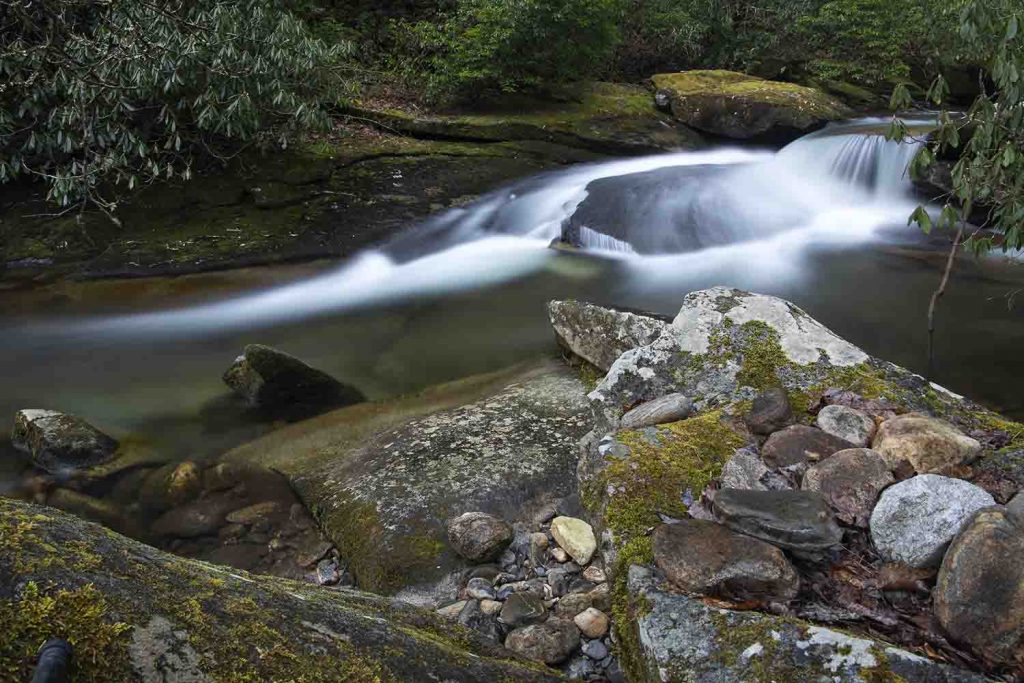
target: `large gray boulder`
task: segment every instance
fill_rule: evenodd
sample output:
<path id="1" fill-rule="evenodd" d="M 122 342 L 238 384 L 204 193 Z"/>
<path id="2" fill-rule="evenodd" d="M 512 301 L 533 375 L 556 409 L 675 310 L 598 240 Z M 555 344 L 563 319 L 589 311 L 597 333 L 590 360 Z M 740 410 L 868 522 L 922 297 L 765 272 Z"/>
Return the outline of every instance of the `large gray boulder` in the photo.
<path id="1" fill-rule="evenodd" d="M 13 681 L 29 681 L 34 654 L 47 638 L 60 637 L 74 642 L 75 680 L 153 683 L 200 683 L 231 680 L 278 681 L 556 681 L 562 678 L 523 661 L 473 632 L 398 601 L 351 590 L 325 588 L 175 557 L 59 511 L 0 498 L 0 621 L 4 628 L 4 646 L 0 648 L 0 678 Z"/>
<path id="2" fill-rule="evenodd" d="M 603 371 L 607 371 L 622 353 L 653 342 L 667 328 L 667 322 L 653 315 L 607 308 L 583 302 L 571 301 L 553 301 L 548 304 L 549 319 L 560 343 L 575 354 Z"/>
<path id="3" fill-rule="evenodd" d="M 913 567 L 933 567 L 939 565 L 949 544 L 976 510 L 996 504 L 991 495 L 982 489 L 966 481 L 932 474 L 922 474 L 898 483 L 886 489 L 882 494 L 870 517 L 870 530 L 872 539 L 880 555 L 888 561 L 904 563 Z"/>
<path id="4" fill-rule="evenodd" d="M 984 677 L 935 662 L 882 642 L 858 637 L 796 620 L 747 611 L 731 611 L 710 606 L 699 600 L 665 591 L 649 570 L 634 565 L 629 571 L 628 590 L 632 598 L 632 625 L 618 625 L 619 629 L 635 627 L 637 636 L 633 679 L 666 683 L 683 680 L 695 683 L 746 683 L 750 681 L 828 681 L 834 683 L 863 683 L 867 681 L 905 681 L 909 683 L 984 683 Z"/>
<path id="5" fill-rule="evenodd" d="M 29 454 L 33 463 L 39 468 L 55 474 L 66 474 L 105 463 L 113 459 L 117 453 L 118 442 L 78 417 L 51 410 L 35 409 L 26 409 L 16 412 L 11 440 L 15 448 Z"/>
<path id="6" fill-rule="evenodd" d="M 467 511 L 488 513 L 512 523 L 529 521 L 542 507 L 576 492 L 577 442 L 592 426 L 582 383 L 569 368 L 551 359 L 433 388 L 412 397 L 342 409 L 283 429 L 225 455 L 227 461 L 257 462 L 285 473 L 306 505 L 316 513 L 326 535 L 336 543 L 361 588 L 400 595 L 422 604 L 440 604 L 455 599 L 457 573 L 467 566 L 448 542 L 445 522 Z"/>

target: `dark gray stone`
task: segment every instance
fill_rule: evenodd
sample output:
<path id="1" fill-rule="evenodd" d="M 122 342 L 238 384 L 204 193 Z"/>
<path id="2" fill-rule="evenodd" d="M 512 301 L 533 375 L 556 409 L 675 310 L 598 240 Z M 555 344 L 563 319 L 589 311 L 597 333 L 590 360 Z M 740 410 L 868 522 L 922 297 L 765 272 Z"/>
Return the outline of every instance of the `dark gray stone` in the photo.
<path id="1" fill-rule="evenodd" d="M 781 387 L 773 387 L 762 392 L 754 399 L 750 412 L 744 416 L 744 420 L 750 430 L 756 434 L 767 435 L 792 424 L 794 418 L 787 392 Z"/>
<path id="2" fill-rule="evenodd" d="M 102 464 L 115 458 L 118 442 L 80 418 L 55 411 L 38 409 L 19 410 L 15 416 L 11 440 L 15 448 L 29 454 L 34 465 L 48 472 L 56 474 L 64 474 Z"/>
<path id="3" fill-rule="evenodd" d="M 513 537 L 513 529 L 507 522 L 495 516 L 482 512 L 466 512 L 450 520 L 447 525 L 448 538 L 456 552 L 472 562 L 486 562 L 496 559 L 507 548 Z"/>
<path id="4" fill-rule="evenodd" d="M 457 622 L 480 633 L 489 640 L 496 643 L 500 643 L 502 639 L 501 629 L 496 618 L 492 615 L 484 614 L 478 600 L 470 600 L 458 615 Z"/>
<path id="5" fill-rule="evenodd" d="M 803 478 L 802 489 L 820 492 L 832 508 L 840 520 L 848 524 L 866 527 L 880 492 L 895 481 L 886 461 L 881 455 L 869 449 L 859 448 L 841 451 L 808 469 Z"/>
<path id="6" fill-rule="evenodd" d="M 837 545 L 842 539 L 842 531 L 838 526 L 828 505 L 820 494 L 808 491 L 761 491 L 730 489 L 723 489 L 716 493 L 713 504 L 715 518 L 733 530 L 762 540 L 785 549 L 815 554 Z"/>
<path id="7" fill-rule="evenodd" d="M 506 638 L 505 647 L 529 659 L 547 664 L 557 664 L 564 661 L 578 648 L 580 641 L 579 631 L 572 622 L 555 618 L 552 618 L 543 623 L 526 626 L 513 630 Z"/>
<path id="8" fill-rule="evenodd" d="M 510 594 L 505 601 L 498 618 L 501 623 L 512 627 L 516 627 L 545 620 L 546 612 L 541 595 L 531 591 L 524 591 Z"/>

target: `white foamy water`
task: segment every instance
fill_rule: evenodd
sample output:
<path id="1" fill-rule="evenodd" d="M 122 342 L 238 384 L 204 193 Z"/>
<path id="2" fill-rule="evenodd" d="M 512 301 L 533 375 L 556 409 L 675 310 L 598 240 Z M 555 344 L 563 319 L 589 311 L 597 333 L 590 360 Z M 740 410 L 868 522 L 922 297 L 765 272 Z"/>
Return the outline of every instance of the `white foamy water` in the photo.
<path id="1" fill-rule="evenodd" d="M 558 255 L 548 244 L 559 239 L 585 202 L 603 200 L 597 186 L 610 181 L 645 180 L 646 197 L 616 196 L 625 217 L 610 227 L 578 226 L 577 246 L 596 256 L 626 260 L 626 287 L 638 290 L 671 287 L 721 274 L 720 280 L 755 288 L 761 282 L 800 278 L 802 256 L 808 248 L 871 241 L 880 227 L 904 224 L 915 203 L 909 197 L 906 170 L 916 146 L 889 142 L 877 134 L 843 133 L 841 128 L 804 137 L 777 153 L 730 148 L 668 154 L 584 165 L 526 180 L 486 196 L 474 204 L 442 214 L 381 247 L 358 255 L 334 272 L 270 290 L 183 309 L 97 319 L 78 323 L 75 331 L 137 336 L 187 334 L 255 327 L 364 308 L 416 297 L 432 297 L 495 285 L 549 268 Z"/>

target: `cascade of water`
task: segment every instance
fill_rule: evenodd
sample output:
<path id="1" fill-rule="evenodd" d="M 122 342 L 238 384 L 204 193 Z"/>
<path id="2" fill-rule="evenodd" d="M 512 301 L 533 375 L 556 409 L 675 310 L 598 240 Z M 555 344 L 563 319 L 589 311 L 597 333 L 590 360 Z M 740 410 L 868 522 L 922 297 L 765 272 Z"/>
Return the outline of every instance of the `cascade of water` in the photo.
<path id="1" fill-rule="evenodd" d="M 907 170 L 911 161 L 920 148 L 920 143 L 910 140 L 903 142 L 886 140 L 882 134 L 823 134 L 805 137 L 793 143 L 781 151 L 778 158 L 788 164 L 799 166 L 807 173 L 823 173 L 844 183 L 867 189 L 877 196 L 892 197 L 906 194 L 912 185 Z"/>

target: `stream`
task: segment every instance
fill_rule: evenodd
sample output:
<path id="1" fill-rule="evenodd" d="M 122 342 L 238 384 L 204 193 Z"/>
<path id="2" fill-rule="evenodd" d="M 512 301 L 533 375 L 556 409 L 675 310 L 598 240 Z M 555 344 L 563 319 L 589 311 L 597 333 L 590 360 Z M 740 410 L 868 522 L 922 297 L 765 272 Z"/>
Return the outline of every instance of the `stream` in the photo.
<path id="1" fill-rule="evenodd" d="M 432 383 L 494 369 L 556 349 L 543 304 L 553 298 L 573 298 L 674 314 L 685 292 L 725 284 L 786 298 L 870 353 L 923 373 L 926 363 L 926 309 L 938 280 L 949 243 L 906 224 L 917 202 L 905 173 L 915 146 L 884 141 L 882 121 L 868 119 L 829 126 L 776 152 L 729 147 L 587 164 L 528 178 L 410 227 L 386 243 L 342 263 L 317 263 L 140 281 L 67 283 L 38 290 L 5 292 L 0 307 L 0 417 L 31 406 L 76 413 L 117 438 L 132 437 L 171 458 L 208 458 L 270 429 L 232 398 L 219 377 L 246 343 L 260 342 L 283 349 L 378 398 L 414 391 Z M 1013 298 L 1024 285 L 1024 273 L 1016 260 L 999 256 L 960 259 L 938 316 L 934 381 L 1015 417 L 1024 417 L 1024 399 L 1015 384 L 1024 376 L 1024 314 Z M 0 441 L 0 492 L 15 486 L 24 464 L 6 455 L 11 446 Z M 574 248 L 552 249 L 552 242 L 569 242 Z"/>

